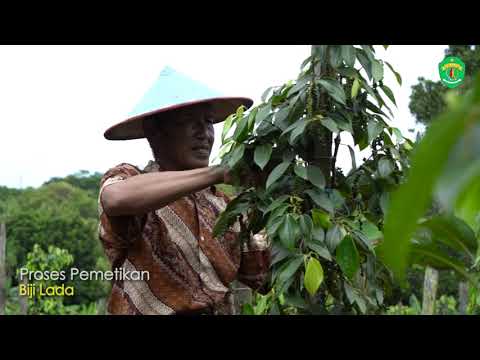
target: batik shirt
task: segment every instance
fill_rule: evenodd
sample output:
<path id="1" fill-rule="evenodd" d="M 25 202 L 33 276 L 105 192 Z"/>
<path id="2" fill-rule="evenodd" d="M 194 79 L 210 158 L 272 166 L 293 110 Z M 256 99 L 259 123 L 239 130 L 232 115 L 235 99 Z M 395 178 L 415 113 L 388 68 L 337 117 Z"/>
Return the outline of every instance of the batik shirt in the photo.
<path id="1" fill-rule="evenodd" d="M 229 199 L 213 186 L 181 198 L 159 209 L 141 215 L 129 216 L 109 216 L 103 210 L 101 199 L 102 192 L 106 187 L 115 183 L 143 173 L 161 171 L 157 163 L 151 161 L 143 171 L 132 165 L 123 163 L 107 171 L 101 181 L 99 201 L 100 222 L 99 227 L 99 238 L 113 269 L 119 269 L 123 271 L 148 271 L 148 279 L 140 280 L 114 280 L 108 302 L 108 314 L 181 314 L 197 313 L 230 314 L 234 313 L 232 293 L 230 286 L 235 279 L 257 290 L 265 281 L 270 262 L 270 249 L 266 241 L 260 241 L 255 237 L 242 247 L 238 239 L 238 224 L 232 227 L 221 237 L 213 238 L 212 232 L 216 219 L 225 208 Z"/>

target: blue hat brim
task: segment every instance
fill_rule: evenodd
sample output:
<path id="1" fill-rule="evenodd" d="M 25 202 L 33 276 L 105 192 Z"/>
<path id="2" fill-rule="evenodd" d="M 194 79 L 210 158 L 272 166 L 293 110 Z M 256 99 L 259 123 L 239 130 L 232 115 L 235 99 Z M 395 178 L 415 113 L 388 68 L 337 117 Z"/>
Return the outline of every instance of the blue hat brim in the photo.
<path id="1" fill-rule="evenodd" d="M 214 117 L 214 122 L 216 123 L 224 121 L 228 116 L 236 111 L 239 106 L 244 105 L 247 109 L 252 106 L 253 102 L 251 99 L 242 97 L 217 97 L 215 98 L 211 98 L 187 102 L 166 107 L 155 110 L 131 117 L 111 127 L 104 132 L 104 137 L 109 140 L 128 140 L 144 138 L 145 137 L 143 125 L 144 119 L 155 116 L 155 118 L 161 121 L 162 115 L 198 105 L 205 104 L 209 104 L 212 106 Z"/>

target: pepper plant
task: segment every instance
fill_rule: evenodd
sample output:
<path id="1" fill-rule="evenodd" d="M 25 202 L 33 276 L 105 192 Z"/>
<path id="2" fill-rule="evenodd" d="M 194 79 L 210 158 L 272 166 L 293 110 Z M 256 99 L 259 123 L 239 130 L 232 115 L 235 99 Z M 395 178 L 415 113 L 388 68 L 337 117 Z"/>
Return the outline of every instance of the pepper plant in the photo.
<path id="1" fill-rule="evenodd" d="M 221 163 L 230 168 L 240 192 L 229 204 L 218 220 L 213 235 L 219 235 L 235 222 L 240 220 L 242 241 L 264 229 L 272 243 L 272 267 L 267 310 L 273 313 L 287 313 L 293 309 L 295 313 L 362 313 L 379 311 L 382 306 L 384 294 L 392 279 L 389 271 L 380 260 L 376 248 L 382 238 L 383 220 L 388 209 L 389 193 L 401 183 L 408 170 L 408 155 L 412 148 L 412 142 L 404 138 L 399 130 L 389 125 L 392 113 L 387 101 L 395 105 L 395 99 L 391 90 L 384 82 L 384 71 L 391 70 L 401 85 L 401 77 L 388 62 L 378 59 L 373 45 L 312 45 L 312 54 L 301 64 L 301 72 L 296 80 L 266 90 L 262 97 L 262 103 L 246 112 L 242 107 L 226 119 L 222 134 Z M 346 174 L 336 165 L 338 151 L 349 151 L 352 162 L 352 169 Z M 370 154 L 358 167 L 354 149 L 370 149 Z M 240 183 L 241 175 L 247 173 L 252 174 L 250 183 Z M 341 142 L 349 133 L 353 139 L 354 147 Z"/>

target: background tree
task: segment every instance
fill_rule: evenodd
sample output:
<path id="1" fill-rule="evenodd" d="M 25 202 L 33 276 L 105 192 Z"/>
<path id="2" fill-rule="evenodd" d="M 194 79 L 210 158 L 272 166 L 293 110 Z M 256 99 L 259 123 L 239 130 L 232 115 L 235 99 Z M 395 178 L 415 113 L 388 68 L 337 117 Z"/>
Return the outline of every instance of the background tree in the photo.
<path id="1" fill-rule="evenodd" d="M 410 98 L 409 108 L 412 114 L 416 117 L 416 121 L 428 126 L 433 119 L 442 113 L 446 109 L 445 94 L 453 91 L 442 85 L 440 80 L 436 81 L 428 80 L 420 76 L 417 84 L 412 87 L 412 92 Z M 462 59 L 465 64 L 466 69 L 465 78 L 463 84 L 453 90 L 463 95 L 467 90 L 472 88 L 472 83 L 474 76 L 480 69 L 480 47 L 477 45 L 450 45 L 445 51 L 445 56 L 456 56 Z"/>
<path id="2" fill-rule="evenodd" d="M 53 179 L 37 189 L 29 188 L 24 190 L 10 192 L 14 194 L 2 202 L 3 216 L 7 226 L 7 267 L 13 286 L 17 283 L 16 273 L 15 269 L 26 263 L 27 253 L 31 251 L 36 243 L 45 249 L 50 245 L 66 250 L 73 256 L 74 260 L 73 266 L 83 270 L 107 270 L 109 267 L 98 239 L 98 218 L 97 197 L 99 182 L 94 188 L 93 181 L 97 175 L 87 176 L 83 173 L 76 181 L 77 175 L 72 175 L 67 177 L 68 182 Z M 89 303 L 106 296 L 109 286 L 108 282 L 94 281 L 81 281 L 77 280 L 73 283 L 76 289 L 75 296 L 66 300 L 66 304 L 74 304 Z M 82 186 L 85 190 L 74 185 Z"/>

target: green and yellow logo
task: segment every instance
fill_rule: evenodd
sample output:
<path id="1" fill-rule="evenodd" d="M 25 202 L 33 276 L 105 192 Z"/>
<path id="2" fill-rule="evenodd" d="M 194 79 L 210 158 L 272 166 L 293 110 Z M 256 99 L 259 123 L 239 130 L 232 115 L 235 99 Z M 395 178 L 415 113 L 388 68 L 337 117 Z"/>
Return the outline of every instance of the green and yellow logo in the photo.
<path id="1" fill-rule="evenodd" d="M 463 82 L 465 74 L 465 65 L 461 59 L 457 57 L 453 56 L 447 56 L 443 61 L 439 63 L 439 72 L 442 83 L 449 88 L 454 88 L 458 86 Z"/>

